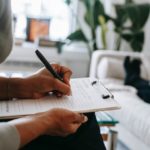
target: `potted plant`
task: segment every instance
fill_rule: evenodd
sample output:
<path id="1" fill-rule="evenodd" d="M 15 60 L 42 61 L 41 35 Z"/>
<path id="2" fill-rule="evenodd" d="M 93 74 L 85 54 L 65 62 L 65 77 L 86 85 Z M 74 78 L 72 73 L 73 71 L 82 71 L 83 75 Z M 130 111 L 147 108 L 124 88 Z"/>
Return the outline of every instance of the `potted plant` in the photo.
<path id="1" fill-rule="evenodd" d="M 115 5 L 116 14 L 116 18 L 106 15 L 105 17 L 109 18 L 107 19 L 113 22 L 115 27 L 114 31 L 118 34 L 118 39 L 116 43 L 116 50 L 120 50 L 120 47 L 122 39 L 126 40 L 130 45 L 133 51 L 142 51 L 144 42 L 145 40 L 145 34 L 143 30 L 144 26 L 146 23 L 148 19 L 150 10 L 150 4 L 146 3 L 142 4 L 137 4 L 132 0 L 126 0 L 125 4 L 123 5 Z"/>
<path id="2" fill-rule="evenodd" d="M 97 30 L 98 26 L 101 26 L 102 30 L 102 36 L 104 49 L 106 46 L 106 40 L 105 36 L 107 31 L 106 28 L 105 23 L 106 25 L 107 18 L 104 18 L 104 16 L 106 16 L 104 9 L 104 7 L 100 0 L 80 0 L 81 3 L 83 3 L 86 9 L 85 15 L 84 16 L 84 20 L 89 27 L 91 34 L 91 39 L 88 38 L 84 32 L 83 28 L 80 24 L 79 27 L 75 32 L 74 32 L 70 34 L 67 38 L 68 39 L 72 42 L 75 41 L 82 41 L 86 43 L 88 48 L 89 53 L 90 57 L 93 50 L 97 50 L 98 48 L 96 41 L 96 28 Z M 71 2 L 71 0 L 66 0 L 67 4 L 70 4 Z M 76 15 L 76 18 L 78 22 L 79 25 L 80 23 L 78 19 Z"/>
<path id="3" fill-rule="evenodd" d="M 116 44 L 116 50 L 120 50 L 120 46 L 122 41 L 122 39 L 126 40 L 130 45 L 133 51 L 142 51 L 145 37 L 145 32 L 144 34 L 143 28 L 147 21 L 149 16 L 150 8 L 150 4 L 145 3 L 143 4 L 137 4 L 132 0 L 126 0 L 124 5 L 115 5 L 116 17 L 112 17 L 112 16 L 106 14 L 105 11 L 103 4 L 100 0 L 80 0 L 84 5 L 86 9 L 86 11 L 84 17 L 84 21 L 86 22 L 90 29 L 92 37 L 90 40 L 87 38 L 81 26 L 74 32 L 70 34 L 67 38 L 68 39 L 72 42 L 75 41 L 82 41 L 86 43 L 88 48 L 89 53 L 90 57 L 92 53 L 95 50 L 99 49 L 96 42 L 96 30 L 100 25 L 102 33 L 101 34 L 101 38 L 103 45 L 102 49 L 106 49 L 107 48 L 106 35 L 108 29 L 107 28 L 107 22 L 109 21 L 113 22 L 114 26 L 115 26 L 114 31 L 117 33 L 118 37 Z M 71 0 L 66 0 L 67 4 L 71 4 Z M 80 24 L 80 23 L 77 18 L 78 23 Z"/>

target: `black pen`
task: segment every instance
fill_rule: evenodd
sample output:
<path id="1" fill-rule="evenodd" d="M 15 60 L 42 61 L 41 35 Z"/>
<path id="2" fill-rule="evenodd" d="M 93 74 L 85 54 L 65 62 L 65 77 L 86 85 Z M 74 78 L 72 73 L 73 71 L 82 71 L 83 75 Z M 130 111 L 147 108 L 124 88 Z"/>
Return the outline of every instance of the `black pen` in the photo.
<path id="1" fill-rule="evenodd" d="M 62 78 L 60 76 L 53 68 L 43 55 L 39 50 L 36 50 L 35 52 L 38 57 L 44 65 L 49 72 L 56 78 L 61 81 L 64 82 Z"/>

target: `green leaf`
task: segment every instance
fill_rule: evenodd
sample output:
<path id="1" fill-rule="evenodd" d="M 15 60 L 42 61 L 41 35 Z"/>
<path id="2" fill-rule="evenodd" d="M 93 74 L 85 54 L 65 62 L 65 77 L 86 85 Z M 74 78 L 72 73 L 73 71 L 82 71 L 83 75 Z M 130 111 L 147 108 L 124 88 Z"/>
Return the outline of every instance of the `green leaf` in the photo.
<path id="1" fill-rule="evenodd" d="M 138 32 L 140 33 L 135 33 L 134 36 L 133 40 L 131 42 L 131 46 L 134 51 L 139 51 L 139 52 L 143 50 L 144 40 L 144 32 Z"/>
<path id="2" fill-rule="evenodd" d="M 141 15 L 140 16 L 140 22 L 139 20 L 140 24 L 140 28 L 143 28 L 148 19 L 150 11 L 150 4 L 143 4 L 138 6 L 139 8 L 139 10 Z"/>
<path id="3" fill-rule="evenodd" d="M 82 29 L 81 31 L 80 29 L 70 34 L 67 38 L 68 39 L 72 41 L 81 41 L 88 42 L 88 41 L 83 32 L 82 33 Z"/>
<path id="4" fill-rule="evenodd" d="M 122 27 L 127 20 L 128 16 L 128 14 L 127 14 L 125 5 L 115 5 L 115 8 L 117 17 L 114 21 L 114 22 L 117 27 Z"/>
<path id="5" fill-rule="evenodd" d="M 108 30 L 104 16 L 100 15 L 98 19 L 101 26 L 101 36 L 104 49 L 108 48 L 107 47 L 106 36 L 106 34 Z"/>
<path id="6" fill-rule="evenodd" d="M 150 4 L 139 4 L 129 3 L 125 5 L 115 5 L 116 15 L 117 13 L 117 18 L 114 20 L 112 20 L 117 28 L 119 28 L 123 27 L 126 22 L 128 18 L 130 19 L 132 24 L 131 29 L 131 30 L 136 31 L 141 30 L 144 26 L 147 21 L 147 20 L 149 16 L 150 8 Z"/>
<path id="7" fill-rule="evenodd" d="M 98 20 L 99 16 L 104 16 L 104 17 L 106 16 L 105 12 L 104 7 L 100 0 L 84 0 L 84 3 L 86 7 L 86 12 L 84 18 L 86 22 L 93 30 L 99 25 L 99 21 Z M 106 22 L 108 21 L 108 18 L 105 18 Z"/>
<path id="8" fill-rule="evenodd" d="M 134 3 L 134 1 L 132 0 L 125 0 L 125 4 Z"/>
<path id="9" fill-rule="evenodd" d="M 89 11 L 88 10 L 85 14 L 84 19 L 85 21 L 90 27 L 95 28 L 91 26 L 94 26 L 92 25 L 93 23 L 92 24 L 93 20 L 91 20 L 91 15 Z"/>
<path id="10" fill-rule="evenodd" d="M 134 51 L 141 52 L 143 48 L 143 43 L 139 42 L 138 41 L 134 39 L 133 42 L 132 40 L 130 44 L 131 46 Z"/>
<path id="11" fill-rule="evenodd" d="M 123 33 L 125 34 L 121 34 L 121 37 L 127 41 L 128 42 L 130 42 L 132 40 L 133 36 L 133 34 L 131 33 Z"/>
<path id="12" fill-rule="evenodd" d="M 94 14 L 94 10 L 95 12 L 94 8 L 95 0 L 83 0 L 83 2 L 86 8 L 86 12 L 84 18 L 87 24 L 93 29 L 95 29 Z"/>
<path id="13" fill-rule="evenodd" d="M 64 44 L 65 46 L 66 42 L 64 41 L 60 41 L 56 42 L 57 51 L 59 54 L 62 53 L 62 48 Z"/>
<path id="14" fill-rule="evenodd" d="M 144 43 L 144 32 L 140 31 L 141 32 L 133 33 L 127 33 L 121 34 L 121 37 L 127 41 L 127 43 L 128 41 L 134 51 L 142 51 Z"/>
<path id="15" fill-rule="evenodd" d="M 95 0 L 82 0 L 85 5 L 87 10 L 91 9 L 91 7 L 92 9 L 95 3 Z"/>
<path id="16" fill-rule="evenodd" d="M 128 4 L 130 5 L 126 5 L 126 10 L 130 19 L 132 23 L 132 29 L 135 31 L 142 29 L 147 21 L 147 20 L 149 16 L 150 8 L 150 4 Z"/>
<path id="17" fill-rule="evenodd" d="M 94 18 L 94 22 L 97 27 L 99 25 L 99 21 L 98 20 L 99 16 L 103 16 L 104 17 L 105 16 L 105 12 L 103 4 L 99 1 L 101 0 L 96 0 L 94 6 L 94 14 L 93 12 Z M 106 18 L 105 20 L 107 21 Z"/>
<path id="18" fill-rule="evenodd" d="M 71 4 L 71 0 L 64 0 L 65 3 L 69 5 Z"/>

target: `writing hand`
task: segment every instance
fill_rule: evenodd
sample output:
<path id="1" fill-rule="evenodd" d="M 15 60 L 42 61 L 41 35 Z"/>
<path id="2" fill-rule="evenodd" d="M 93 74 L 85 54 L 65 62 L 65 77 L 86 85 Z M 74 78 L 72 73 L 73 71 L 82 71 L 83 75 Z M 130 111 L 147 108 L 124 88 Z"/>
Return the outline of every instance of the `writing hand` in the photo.
<path id="1" fill-rule="evenodd" d="M 61 81 L 53 77 L 47 70 L 48 69 L 43 68 L 39 70 L 35 73 L 30 76 L 23 78 L 13 78 L 9 79 L 9 96 L 13 98 L 13 97 L 18 98 L 40 98 L 47 95 L 49 92 L 58 91 L 58 93 L 60 93 L 64 95 L 70 95 L 71 90 L 70 87 L 69 81 L 72 73 L 68 68 L 61 66 L 57 64 L 53 64 L 55 65 L 52 65 L 57 72 L 57 73 L 62 74 L 63 74 L 63 78 L 64 82 Z"/>

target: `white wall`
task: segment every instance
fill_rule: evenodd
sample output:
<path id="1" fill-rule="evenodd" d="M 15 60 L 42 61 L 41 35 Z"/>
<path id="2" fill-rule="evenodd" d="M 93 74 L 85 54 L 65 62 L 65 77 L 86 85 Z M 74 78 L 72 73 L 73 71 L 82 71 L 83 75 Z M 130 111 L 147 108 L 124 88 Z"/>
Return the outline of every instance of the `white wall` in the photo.
<path id="1" fill-rule="evenodd" d="M 15 72 L 18 71 L 33 72 L 40 68 L 43 66 L 40 61 L 37 57 L 35 53 L 35 50 L 38 49 L 41 51 L 48 60 L 49 62 L 53 62 L 58 63 L 65 66 L 69 67 L 72 71 L 73 72 L 72 77 L 84 77 L 88 75 L 89 65 L 89 57 L 86 49 L 83 47 L 72 46 L 64 47 L 64 50 L 62 54 L 58 54 L 56 48 L 51 48 L 39 47 L 34 44 L 24 43 L 23 46 L 15 46 L 15 44 L 11 53 L 4 63 L 0 65 L 0 70 L 3 71 L 11 71 Z"/>
<path id="2" fill-rule="evenodd" d="M 145 27 L 145 39 L 144 52 L 149 53 L 150 53 L 150 17 L 149 15 L 149 19 Z"/>

